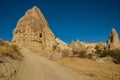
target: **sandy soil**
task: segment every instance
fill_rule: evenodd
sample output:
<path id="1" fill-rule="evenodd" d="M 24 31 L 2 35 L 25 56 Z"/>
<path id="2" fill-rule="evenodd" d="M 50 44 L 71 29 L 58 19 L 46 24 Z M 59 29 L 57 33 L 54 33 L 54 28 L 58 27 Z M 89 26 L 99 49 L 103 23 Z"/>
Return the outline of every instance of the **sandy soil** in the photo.
<path id="1" fill-rule="evenodd" d="M 63 66 L 67 67 L 67 68 L 71 69 L 80 75 L 81 74 L 83 74 L 87 76 L 93 77 L 97 80 L 120 80 L 120 64 L 118 64 L 107 62 L 97 62 L 93 60 L 84 58 L 72 57 L 74 58 L 66 57 L 64 58 L 58 58 L 54 59 L 56 58 L 52 59 L 52 60 L 62 65 Z"/>
<path id="2" fill-rule="evenodd" d="M 82 75 L 83 74 L 79 75 L 77 74 L 71 70 L 67 68 L 63 67 L 55 62 L 44 58 L 39 56 L 38 55 L 31 52 L 30 50 L 26 49 L 22 49 L 21 53 L 22 52 L 24 56 L 24 61 L 23 65 L 21 69 L 19 69 L 19 74 L 17 76 L 16 80 L 94 80 L 94 79 L 88 76 Z"/>

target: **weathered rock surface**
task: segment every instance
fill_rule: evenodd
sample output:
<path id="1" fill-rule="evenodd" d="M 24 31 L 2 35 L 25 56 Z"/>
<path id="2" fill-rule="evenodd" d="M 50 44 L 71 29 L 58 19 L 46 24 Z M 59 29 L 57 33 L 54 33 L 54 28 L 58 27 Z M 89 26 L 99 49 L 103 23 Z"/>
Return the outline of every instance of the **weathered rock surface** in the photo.
<path id="1" fill-rule="evenodd" d="M 104 42 L 84 42 L 77 40 L 76 42 L 72 41 L 74 42 L 71 42 L 70 46 L 74 47 L 75 46 L 81 49 L 81 50 L 85 50 L 87 55 L 88 54 L 94 53 L 92 54 L 94 54 L 96 50 L 95 49 L 96 45 L 97 46 L 101 49 L 103 49 L 107 48 L 107 44 Z"/>
<path id="2" fill-rule="evenodd" d="M 56 42 L 57 44 L 56 48 L 56 52 L 60 53 L 65 49 L 70 49 L 70 46 L 69 48 L 68 44 L 65 43 L 58 38 L 56 38 Z"/>
<path id="3" fill-rule="evenodd" d="M 119 38 L 117 31 L 113 28 L 111 32 L 110 31 L 110 35 L 107 41 L 108 49 L 112 50 L 116 49 L 120 49 L 120 45 Z"/>
<path id="4" fill-rule="evenodd" d="M 22 47 L 22 46 L 30 48 L 33 47 L 31 48 L 36 48 L 36 47 L 40 49 L 41 51 L 45 51 L 50 52 L 50 53 L 55 51 L 60 52 L 64 50 L 64 49 L 68 49 L 70 52 L 71 50 L 70 46 L 62 41 L 58 38 L 56 38 L 52 31 L 51 31 L 45 18 L 40 10 L 35 5 L 33 8 L 28 10 L 25 14 L 18 22 L 16 27 L 13 32 L 13 37 L 12 41 L 19 46 Z M 118 34 L 114 28 L 113 28 L 110 34 L 109 38 L 107 42 L 107 46 L 106 43 L 100 42 L 102 43 L 94 43 L 80 42 L 81 45 L 84 46 L 88 54 L 89 53 L 95 52 L 95 47 L 98 46 L 101 48 L 105 48 L 108 47 L 110 49 L 120 49 L 120 44 Z M 79 44 L 77 41 L 75 44 Z"/>
<path id="5" fill-rule="evenodd" d="M 96 50 L 95 48 L 97 45 L 100 49 L 104 50 L 103 49 L 107 48 L 107 44 L 104 42 L 81 42 L 81 44 L 85 46 L 86 50 L 87 55 L 88 54 L 92 54 L 90 53 L 94 54 Z"/>
<path id="6" fill-rule="evenodd" d="M 70 45 L 70 46 L 72 49 L 73 55 L 78 56 L 79 55 L 78 52 L 84 52 L 84 54 L 86 54 L 85 50 L 86 52 L 85 45 L 83 45 L 78 39 L 76 42 L 72 41 Z"/>
<path id="7" fill-rule="evenodd" d="M 48 24 L 45 18 L 40 10 L 39 10 L 35 5 L 32 9 L 28 10 L 25 14 L 18 22 L 16 27 L 13 32 L 13 37 L 12 41 L 17 44 L 17 45 L 21 47 L 22 46 L 27 47 L 31 47 L 35 48 L 36 47 L 40 47 L 41 50 L 50 51 L 52 51 L 52 49 L 55 43 L 56 43 L 55 38 L 55 36 L 50 29 L 49 30 Z"/>

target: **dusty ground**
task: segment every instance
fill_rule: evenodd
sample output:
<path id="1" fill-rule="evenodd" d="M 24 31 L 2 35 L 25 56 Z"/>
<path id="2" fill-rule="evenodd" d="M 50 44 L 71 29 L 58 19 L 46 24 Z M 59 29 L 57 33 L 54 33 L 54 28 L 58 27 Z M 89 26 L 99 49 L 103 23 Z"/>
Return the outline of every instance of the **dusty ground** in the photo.
<path id="1" fill-rule="evenodd" d="M 120 65 L 117 65 L 113 63 L 100 63 L 89 59 L 75 58 L 67 58 L 69 57 L 64 58 L 60 58 L 49 60 L 40 56 L 39 55 L 34 53 L 29 50 L 24 48 L 21 51 L 24 57 L 24 59 L 20 62 L 16 60 L 12 60 L 12 59 L 8 57 L 4 58 L 0 58 L 0 80 L 120 80 Z"/>
<path id="2" fill-rule="evenodd" d="M 24 56 L 24 66 L 21 66 L 23 67 L 19 70 L 19 74 L 17 76 L 16 80 L 93 80 L 95 79 L 88 76 L 82 75 L 83 74 L 79 75 L 77 74 L 71 70 L 67 68 L 65 68 L 55 62 L 44 58 L 39 56 L 40 55 L 37 55 L 33 53 L 27 49 L 23 49 L 22 52 Z"/>
<path id="3" fill-rule="evenodd" d="M 62 58 L 52 59 L 57 62 L 63 66 L 67 67 L 73 70 L 74 72 L 75 70 L 78 74 L 82 74 L 88 76 L 93 77 L 97 80 L 120 80 L 120 65 L 112 63 L 102 63 L 94 61 L 89 59 L 77 58 L 78 57 L 71 58 L 65 57 L 67 58 Z"/>

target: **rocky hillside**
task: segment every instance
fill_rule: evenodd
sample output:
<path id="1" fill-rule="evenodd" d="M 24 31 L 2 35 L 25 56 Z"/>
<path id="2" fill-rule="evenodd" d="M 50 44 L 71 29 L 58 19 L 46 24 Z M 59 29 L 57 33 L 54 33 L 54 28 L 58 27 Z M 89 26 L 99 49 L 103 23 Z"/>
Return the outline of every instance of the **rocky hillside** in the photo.
<path id="1" fill-rule="evenodd" d="M 0 40 L 0 80 L 14 80 L 17 74 L 18 70 L 18 69 L 20 66 L 21 62 L 23 58 L 23 57 L 19 51 L 18 50 L 17 46 L 13 44 L 8 41 L 6 41 Z"/>
<path id="2" fill-rule="evenodd" d="M 117 31 L 113 28 L 111 31 L 107 41 L 105 42 L 86 42 L 78 41 L 78 40 L 74 42 L 71 43 L 78 44 L 82 44 L 80 45 L 84 46 L 85 50 L 87 54 L 94 54 L 96 50 L 96 48 L 95 50 L 96 46 L 100 48 L 98 49 L 105 50 L 103 49 L 109 50 L 113 50 L 120 49 L 120 43 Z M 83 50 L 82 46 L 81 48 L 80 46 L 79 48 Z M 72 45 L 74 44 L 69 44 Z M 74 46 L 73 48 L 75 48 Z"/>
<path id="3" fill-rule="evenodd" d="M 6 41 L 0 40 L 0 57 L 6 57 L 6 56 L 16 60 L 21 60 L 23 56 L 22 55 L 19 51 L 17 46 L 14 44 L 8 41 Z"/>
<path id="4" fill-rule="evenodd" d="M 28 10 L 25 14 L 18 22 L 16 27 L 13 32 L 13 37 L 12 42 L 16 44 L 20 47 L 34 48 L 38 48 L 41 52 L 42 51 L 50 53 L 53 53 L 54 51 L 57 52 L 63 52 L 64 48 L 66 48 L 70 51 L 71 51 L 71 47 L 67 44 L 65 43 L 54 35 L 54 34 L 50 29 L 48 24 L 44 16 L 40 10 L 40 9 L 35 6 L 33 8 Z M 107 42 L 102 42 L 98 43 L 98 42 L 93 43 L 85 42 L 80 42 L 84 47 L 85 45 L 85 48 L 87 52 L 87 53 L 91 53 L 95 52 L 95 47 L 98 46 L 103 49 L 104 48 L 110 49 L 114 49 L 115 48 L 120 49 L 120 44 L 117 31 L 114 29 L 112 29 L 112 30 L 109 37 Z"/>

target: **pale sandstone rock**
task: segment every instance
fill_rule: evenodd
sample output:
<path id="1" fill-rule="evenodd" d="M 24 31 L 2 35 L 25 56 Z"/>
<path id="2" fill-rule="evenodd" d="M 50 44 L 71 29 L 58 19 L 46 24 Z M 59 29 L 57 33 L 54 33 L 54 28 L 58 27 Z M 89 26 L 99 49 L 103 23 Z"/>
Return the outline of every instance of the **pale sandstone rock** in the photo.
<path id="1" fill-rule="evenodd" d="M 104 42 L 81 42 L 81 44 L 85 46 L 86 50 L 87 55 L 88 54 L 92 54 L 90 53 L 94 54 L 96 50 L 95 47 L 98 46 L 101 50 L 105 50 L 103 49 L 107 48 L 107 44 Z"/>
<path id="2" fill-rule="evenodd" d="M 75 52 L 85 52 L 84 54 L 86 54 L 86 52 L 85 45 L 83 45 L 78 39 L 76 42 L 72 41 L 69 46 L 72 48 L 73 55 L 78 56 L 80 54 Z"/>
<path id="3" fill-rule="evenodd" d="M 13 32 L 13 37 L 12 41 L 18 45 L 18 46 L 23 47 L 21 46 L 27 47 L 31 47 L 35 48 L 36 47 L 40 47 L 41 50 L 50 51 L 52 51 L 52 48 L 55 43 L 55 36 L 52 32 L 48 26 L 48 24 L 45 18 L 40 10 L 35 6 L 33 8 L 28 10 L 25 14 L 18 22 L 16 27 Z"/>
<path id="4" fill-rule="evenodd" d="M 33 8 L 28 10 L 25 14 L 18 22 L 16 27 L 13 32 L 13 37 L 12 42 L 16 44 L 20 47 L 26 47 L 30 48 L 28 47 L 36 48 L 36 47 L 40 49 L 41 51 L 45 51 L 53 53 L 55 51 L 61 52 L 65 49 L 67 49 L 67 50 L 72 52 L 71 43 L 70 46 L 62 41 L 58 38 L 56 38 L 52 31 L 51 31 L 45 18 L 40 10 L 35 6 Z M 120 49 L 120 44 L 119 40 L 118 35 L 115 29 L 112 29 L 111 34 L 110 32 L 110 36 L 107 42 L 107 44 L 103 42 L 99 43 L 95 43 L 83 42 L 78 41 L 74 43 L 75 45 L 81 47 L 81 49 L 85 49 L 87 53 L 94 53 L 95 51 L 95 47 L 98 46 L 102 49 L 107 47 L 107 45 L 109 49 Z M 56 50 L 53 49 L 55 48 Z"/>
<path id="5" fill-rule="evenodd" d="M 112 50 L 116 49 L 120 49 L 120 45 L 119 38 L 117 31 L 113 28 L 111 32 L 110 33 L 109 37 L 107 41 L 108 49 Z"/>
<path id="6" fill-rule="evenodd" d="M 67 44 L 59 39 L 60 38 L 56 38 L 57 48 L 56 46 L 56 51 L 61 53 L 64 49 L 69 49 L 69 48 L 68 44 Z"/>

